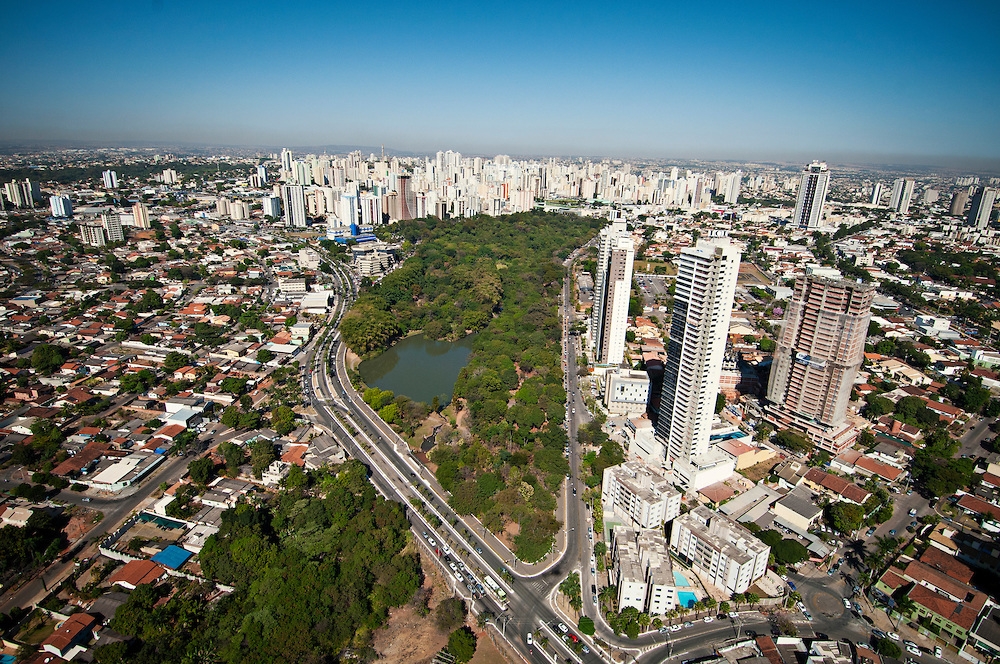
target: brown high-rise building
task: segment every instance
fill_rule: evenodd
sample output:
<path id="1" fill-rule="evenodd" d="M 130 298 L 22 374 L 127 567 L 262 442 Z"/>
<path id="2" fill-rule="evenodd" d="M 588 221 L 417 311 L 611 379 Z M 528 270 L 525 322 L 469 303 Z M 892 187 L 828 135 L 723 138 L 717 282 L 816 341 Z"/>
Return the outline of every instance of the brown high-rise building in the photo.
<path id="1" fill-rule="evenodd" d="M 806 433 L 818 447 L 837 453 L 852 443 L 857 433 L 846 421 L 846 411 L 857 370 L 862 364 L 875 286 L 842 279 L 834 270 L 835 277 L 813 273 L 797 281 L 774 355 L 767 394 L 769 420 L 780 426 L 790 426 Z"/>
<path id="2" fill-rule="evenodd" d="M 968 189 L 960 189 L 953 194 L 950 205 L 949 214 L 953 216 L 963 216 L 969 200 L 969 193 Z"/>

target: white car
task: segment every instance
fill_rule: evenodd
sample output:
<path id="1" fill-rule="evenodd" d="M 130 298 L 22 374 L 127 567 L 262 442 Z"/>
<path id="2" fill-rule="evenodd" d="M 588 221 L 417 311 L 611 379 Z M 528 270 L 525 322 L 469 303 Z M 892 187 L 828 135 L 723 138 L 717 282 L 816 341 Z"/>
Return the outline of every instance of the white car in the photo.
<path id="1" fill-rule="evenodd" d="M 569 633 L 568 632 L 568 628 L 563 622 L 559 622 L 557 626 L 557 627 L 561 633 L 565 634 Z"/>
<path id="2" fill-rule="evenodd" d="M 670 631 L 675 632 L 679 631 L 684 627 L 680 624 L 674 624 L 670 626 Z"/>
<path id="3" fill-rule="evenodd" d="M 709 623 L 713 622 L 714 618 L 711 616 L 706 616 L 703 620 L 704 623 Z"/>
<path id="4" fill-rule="evenodd" d="M 887 635 L 891 640 L 896 641 L 900 641 L 901 639 L 900 635 L 897 633 L 893 632 L 889 632 Z"/>
<path id="5" fill-rule="evenodd" d="M 428 544 L 432 547 L 436 547 L 437 544 L 434 538 L 428 538 Z"/>
<path id="6" fill-rule="evenodd" d="M 458 572 L 455 572 L 455 576 L 457 580 L 461 583 L 464 582 L 464 578 L 462 574 Z"/>
<path id="7" fill-rule="evenodd" d="M 533 645 L 533 638 L 531 633 L 530 632 L 526 634 L 526 642 L 528 646 Z"/>
<path id="8" fill-rule="evenodd" d="M 843 598 L 843 603 L 845 607 L 849 610 L 852 608 L 850 600 L 846 598 Z"/>
<path id="9" fill-rule="evenodd" d="M 922 654 L 919 648 L 915 646 L 907 645 L 906 650 L 907 652 L 916 656 L 920 656 Z"/>
<path id="10" fill-rule="evenodd" d="M 731 611 L 728 613 L 728 617 L 734 619 L 739 617 L 739 613 L 736 611 Z"/>

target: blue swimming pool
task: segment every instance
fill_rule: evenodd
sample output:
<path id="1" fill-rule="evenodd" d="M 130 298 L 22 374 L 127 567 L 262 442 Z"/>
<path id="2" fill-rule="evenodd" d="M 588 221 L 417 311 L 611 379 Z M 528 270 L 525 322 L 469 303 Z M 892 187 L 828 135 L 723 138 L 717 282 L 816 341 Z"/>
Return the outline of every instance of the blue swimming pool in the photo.
<path id="1" fill-rule="evenodd" d="M 690 584 L 686 578 L 681 572 L 675 570 L 672 572 L 674 580 L 676 586 L 681 587 L 689 587 Z"/>
<path id="2" fill-rule="evenodd" d="M 693 593 L 688 591 L 682 591 L 678 593 L 678 604 L 683 607 L 692 608 L 697 600 L 697 596 Z"/>

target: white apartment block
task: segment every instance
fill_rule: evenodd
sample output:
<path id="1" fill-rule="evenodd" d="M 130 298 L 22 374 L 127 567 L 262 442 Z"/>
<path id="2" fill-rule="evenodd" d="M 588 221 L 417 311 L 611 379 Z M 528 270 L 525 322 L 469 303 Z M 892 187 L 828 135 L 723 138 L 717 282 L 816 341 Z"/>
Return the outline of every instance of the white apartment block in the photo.
<path id="1" fill-rule="evenodd" d="M 604 403 L 610 413 L 622 415 L 640 415 L 645 413 L 649 394 L 650 384 L 649 375 L 644 371 L 620 370 L 618 371 L 609 371 L 605 377 L 605 394 Z"/>
<path id="2" fill-rule="evenodd" d="M 672 485 L 669 479 L 653 469 L 637 461 L 630 461 L 619 465 L 606 468 L 603 475 L 602 502 L 606 520 L 612 514 L 624 520 L 631 527 L 647 529 L 660 528 L 662 524 L 676 518 L 680 514 L 681 495 Z"/>
<path id="3" fill-rule="evenodd" d="M 752 584 L 766 573 L 770 547 L 756 537 L 740 524 L 704 506 L 699 506 L 674 520 L 671 531 L 670 550 L 699 573 L 704 580 L 729 594 L 746 592 Z"/>
<path id="4" fill-rule="evenodd" d="M 677 606 L 677 589 L 669 556 L 666 539 L 657 531 L 636 531 L 626 526 L 616 526 L 612 534 L 612 563 L 609 573 L 609 579 L 618 586 L 618 599 L 620 608 L 631 606 L 652 616 L 662 616 Z"/>

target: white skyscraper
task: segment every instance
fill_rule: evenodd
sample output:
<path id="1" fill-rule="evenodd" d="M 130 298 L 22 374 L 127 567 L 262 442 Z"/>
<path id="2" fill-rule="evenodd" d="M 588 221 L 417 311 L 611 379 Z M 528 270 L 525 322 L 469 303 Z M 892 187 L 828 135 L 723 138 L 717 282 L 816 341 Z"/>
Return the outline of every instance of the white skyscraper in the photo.
<path id="1" fill-rule="evenodd" d="M 261 185 L 268 184 L 268 178 L 266 166 L 263 164 L 259 164 L 256 169 L 258 177 L 260 178 Z"/>
<path id="2" fill-rule="evenodd" d="M 906 214 L 908 213 L 915 184 L 914 180 L 910 178 L 899 178 L 895 180 L 891 196 L 890 207 L 897 212 L 901 214 Z"/>
<path id="3" fill-rule="evenodd" d="M 674 469 L 675 481 L 684 486 L 696 489 L 729 476 L 722 464 L 722 455 L 710 454 L 709 443 L 740 262 L 740 252 L 725 238 L 713 241 L 700 240 L 695 247 L 682 250 L 679 261 L 673 312 L 668 342 L 656 435 Z M 718 472 L 725 472 L 725 477 L 715 479 Z"/>
<path id="4" fill-rule="evenodd" d="M 967 218 L 967 224 L 979 229 L 987 229 L 992 211 L 997 195 L 997 190 L 993 188 L 984 187 L 979 189 L 973 197 L 972 202 Z"/>
<path id="5" fill-rule="evenodd" d="M 282 201 L 284 208 L 284 219 L 287 225 L 298 228 L 303 228 L 307 226 L 306 217 L 304 187 L 300 185 L 284 185 L 281 187 Z"/>
<path id="6" fill-rule="evenodd" d="M 105 189 L 114 189 L 118 187 L 118 178 L 117 173 L 113 170 L 106 170 L 102 172 L 102 178 Z"/>
<path id="7" fill-rule="evenodd" d="M 262 212 L 263 216 L 277 218 L 281 217 L 281 199 L 277 196 L 265 196 L 261 199 L 262 207 Z"/>
<path id="8" fill-rule="evenodd" d="M 293 154 L 291 150 L 287 149 L 282 149 L 280 158 L 282 171 L 288 173 L 292 171 Z"/>
<path id="9" fill-rule="evenodd" d="M 728 175 L 726 179 L 726 186 L 723 192 L 725 204 L 736 204 L 739 198 L 743 173 L 741 170 L 737 170 L 736 172 Z"/>
<path id="10" fill-rule="evenodd" d="M 828 190 L 830 174 L 826 163 L 814 161 L 803 170 L 801 177 L 793 220 L 798 226 L 813 229 L 823 226 L 822 217 L 822 210 Z"/>
<path id="11" fill-rule="evenodd" d="M 884 185 L 880 182 L 876 182 L 873 187 L 871 202 L 872 205 L 879 205 L 884 189 Z"/>
<path id="12" fill-rule="evenodd" d="M 627 330 L 629 304 L 634 256 L 634 246 L 621 211 L 612 211 L 611 223 L 600 232 L 595 280 L 594 300 L 591 323 L 591 334 L 595 363 L 607 365 L 620 365 L 624 358 L 625 335 Z"/>
<path id="13" fill-rule="evenodd" d="M 51 213 L 53 217 L 68 217 L 72 216 L 72 206 L 71 199 L 67 196 L 56 195 L 50 197 L 50 203 Z"/>

